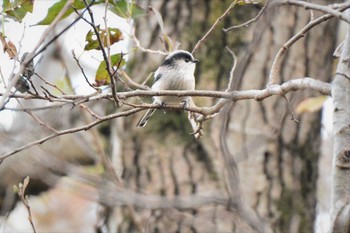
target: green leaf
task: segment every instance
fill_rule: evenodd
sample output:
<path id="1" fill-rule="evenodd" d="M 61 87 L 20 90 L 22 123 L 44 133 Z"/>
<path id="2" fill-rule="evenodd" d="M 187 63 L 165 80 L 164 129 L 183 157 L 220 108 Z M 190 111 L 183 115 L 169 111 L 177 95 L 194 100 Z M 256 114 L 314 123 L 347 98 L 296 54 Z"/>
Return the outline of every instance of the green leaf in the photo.
<path id="1" fill-rule="evenodd" d="M 107 30 L 108 30 L 109 39 L 110 41 L 110 45 L 114 45 L 113 44 L 118 42 L 123 39 L 123 37 L 122 33 L 119 29 L 115 28 L 109 28 L 106 30 L 104 29 L 100 29 L 100 28 L 99 24 L 96 28 L 100 37 L 102 44 L 103 47 L 107 47 L 108 43 L 107 42 Z M 94 49 L 99 50 L 101 49 L 95 32 L 93 31 L 95 30 L 90 30 L 87 34 L 85 40 L 87 43 L 85 46 L 84 50 L 89 51 L 87 50 L 92 50 Z"/>
<path id="2" fill-rule="evenodd" d="M 48 10 L 47 14 L 44 19 L 43 19 L 36 24 L 38 25 L 48 25 L 53 22 L 53 21 L 57 16 L 63 8 L 67 2 L 69 0 L 60 0 L 60 1 L 51 6 Z M 71 7 L 64 15 L 62 18 L 64 18 L 70 15 L 73 11 L 73 10 Z"/>
<path id="3" fill-rule="evenodd" d="M 141 16 L 145 15 L 145 10 L 137 4 L 133 3 L 131 3 L 130 8 L 130 15 L 132 19 L 134 19 Z"/>
<path id="4" fill-rule="evenodd" d="M 119 16 L 123 18 L 128 18 L 128 11 L 127 7 L 128 5 L 127 1 L 123 0 L 119 1 L 118 1 L 114 3 L 112 3 L 112 6 L 110 8 L 111 11 Z"/>
<path id="5" fill-rule="evenodd" d="M 145 14 L 145 13 L 144 9 L 139 6 L 139 5 L 132 2 L 130 2 L 126 0 L 121 0 L 117 1 L 109 1 L 109 2 L 111 5 L 109 9 L 111 11 L 121 17 L 127 19 L 131 18 L 134 19 Z"/>
<path id="6" fill-rule="evenodd" d="M 87 42 L 87 43 L 84 48 L 84 50 L 89 51 L 87 50 L 99 49 L 99 45 L 97 39 L 98 38 L 94 39 L 93 37 L 95 34 L 93 30 L 90 30 L 86 35 L 85 41 Z M 99 26 L 96 27 L 99 28 Z"/>
<path id="7" fill-rule="evenodd" d="M 48 25 L 53 22 L 53 21 L 61 11 L 67 2 L 69 0 L 61 0 L 57 2 L 50 7 L 45 18 L 38 22 L 37 25 Z M 85 3 L 81 0 L 74 0 L 74 1 L 71 8 L 66 11 L 66 12 L 61 19 L 63 19 L 67 17 L 72 13 L 74 12 L 74 9 L 79 10 L 84 9 L 85 7 Z M 93 3 L 93 5 L 99 4 L 104 2 L 105 1 L 101 0 Z M 88 4 L 93 0 L 88 0 L 87 2 Z"/>
<path id="8" fill-rule="evenodd" d="M 32 13 L 33 12 L 33 8 L 34 0 L 18 0 L 16 1 L 4 0 L 3 5 L 4 11 L 6 15 L 16 20 L 21 22 L 28 12 Z"/>
<path id="9" fill-rule="evenodd" d="M 106 62 L 104 61 L 102 61 L 99 66 L 96 72 L 95 78 L 95 82 L 97 83 L 93 84 L 98 87 L 98 86 L 105 85 L 109 85 L 111 81 L 108 73 L 106 67 Z M 111 56 L 111 62 L 113 67 L 119 68 L 125 65 L 125 60 L 123 59 L 122 58 L 121 54 L 115 54 Z M 119 67 L 115 67 L 118 66 L 119 64 Z"/>

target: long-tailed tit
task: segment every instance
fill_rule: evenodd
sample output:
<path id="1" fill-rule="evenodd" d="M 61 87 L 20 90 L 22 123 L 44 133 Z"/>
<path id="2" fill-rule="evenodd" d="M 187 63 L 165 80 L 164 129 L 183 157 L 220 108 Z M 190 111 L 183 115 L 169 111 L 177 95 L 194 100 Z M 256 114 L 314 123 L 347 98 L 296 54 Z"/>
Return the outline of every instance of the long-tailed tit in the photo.
<path id="1" fill-rule="evenodd" d="M 187 51 L 181 50 L 177 50 L 168 55 L 161 65 L 159 66 L 154 75 L 154 82 L 151 89 L 154 91 L 167 90 L 195 90 L 195 81 L 194 74 L 196 63 L 199 61 L 193 57 L 192 54 Z M 172 104 L 187 103 L 190 97 L 163 96 L 156 96 L 152 98 L 154 99 L 153 104 L 157 104 L 161 105 Z M 139 127 L 144 127 L 147 123 L 148 119 L 152 116 L 156 109 L 149 109 L 140 120 L 137 125 Z"/>

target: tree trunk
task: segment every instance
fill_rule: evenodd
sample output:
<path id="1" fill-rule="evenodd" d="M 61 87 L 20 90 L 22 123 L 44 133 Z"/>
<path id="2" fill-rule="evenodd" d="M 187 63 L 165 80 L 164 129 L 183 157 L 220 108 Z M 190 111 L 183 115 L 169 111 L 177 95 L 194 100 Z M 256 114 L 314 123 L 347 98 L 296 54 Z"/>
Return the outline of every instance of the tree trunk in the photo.
<path id="1" fill-rule="evenodd" d="M 244 101 L 236 103 L 231 113 L 231 119 L 228 129 L 228 136 L 227 140 L 230 150 L 238 164 L 244 197 L 258 213 L 262 217 L 267 220 L 276 232 L 312 232 L 316 213 L 316 183 L 318 176 L 318 161 L 320 153 L 321 112 L 307 113 L 297 116 L 299 122 L 291 121 L 291 114 L 286 100 L 278 95 L 260 102 Z M 253 40 L 260 36 L 260 40 L 255 40 L 254 53 L 246 64 L 238 64 L 237 77 L 242 79 L 241 89 L 262 89 L 266 86 L 269 73 L 274 57 L 283 44 L 309 22 L 309 16 L 303 9 L 291 7 L 280 7 L 271 11 L 266 19 L 261 19 L 257 24 Z M 282 61 L 280 75 L 282 82 L 301 77 L 311 77 L 328 82 L 331 76 L 332 54 L 334 50 L 336 36 L 336 26 L 335 21 L 330 21 L 319 26 L 311 31 L 306 37 L 295 44 L 286 54 Z M 309 91 L 289 93 L 286 97 L 291 104 L 292 110 L 302 100 L 316 94 Z M 242 65 L 246 65 L 245 72 L 240 71 Z"/>
<path id="2" fill-rule="evenodd" d="M 298 116 L 299 124 L 289 119 L 291 114 L 286 101 L 283 97 L 275 96 L 260 102 L 244 101 L 233 103 L 217 116 L 204 124 L 205 135 L 198 141 L 194 139 L 185 113 L 158 110 L 145 128 L 136 128 L 136 123 L 141 115 L 116 120 L 92 129 L 83 138 L 78 134 L 56 140 L 66 140 L 54 148 L 54 141 L 46 146 L 51 151 L 57 148 L 59 155 L 69 157 L 73 154 L 90 155 L 96 165 L 108 154 L 112 154 L 112 163 L 116 171 L 117 181 L 120 176 L 124 187 L 145 194 L 161 195 L 171 197 L 215 192 L 231 199 L 227 206 L 211 205 L 183 210 L 169 209 L 147 210 L 132 207 L 116 208 L 108 212 L 111 232 L 245 232 L 269 232 L 271 228 L 276 232 L 312 232 L 315 218 L 317 167 L 320 150 L 321 113 L 309 113 Z M 240 57 L 234 75 L 234 88 L 243 90 L 265 88 L 273 59 L 283 44 L 309 21 L 309 14 L 303 9 L 288 6 L 268 9 L 261 18 L 250 27 L 226 33 L 221 29 L 250 19 L 258 13 L 259 7 L 255 5 L 237 6 L 220 22 L 194 55 L 200 60 L 196 72 L 196 89 L 221 90 L 226 88 L 233 61 L 225 46 L 231 47 Z M 180 48 L 191 51 L 195 44 L 207 31 L 233 1 L 200 0 L 194 1 L 173 0 L 153 1 L 139 1 L 145 10 L 150 5 L 158 10 L 163 17 L 166 32 L 173 40 L 182 42 Z M 329 82 L 336 32 L 336 21 L 328 21 L 318 26 L 290 49 L 285 55 L 279 75 L 283 81 L 307 76 Z M 158 38 L 161 32 L 153 13 L 149 11 L 146 16 L 136 21 L 136 34 L 143 47 L 161 50 L 162 44 Z M 148 73 L 155 70 L 164 57 L 159 55 L 137 52 L 128 64 L 131 77 L 143 81 Z M 7 169 L 15 169 L 27 175 L 26 171 L 21 170 L 29 160 L 45 163 L 39 156 L 47 152 L 44 147 L 24 152 L 33 154 L 19 165 L 14 159 Z M 57 128 L 69 128 L 78 118 L 67 108 L 68 113 L 56 114 L 59 118 Z M 302 100 L 316 93 L 306 91 L 288 94 L 286 98 L 290 101 L 292 110 Z M 194 102 L 199 106 L 211 105 L 217 101 L 210 98 L 195 98 Z M 51 185 L 56 181 L 56 177 L 39 177 Z M 106 149 L 102 135 L 110 138 L 110 150 Z M 11 173 L 1 172 L 3 180 L 12 178 Z M 81 115 L 82 110 L 75 110 L 74 114 Z M 99 102 L 106 112 L 105 102 Z M 338 172 L 348 172 L 338 167 Z M 55 161 L 50 155 L 50 161 Z"/>
<path id="3" fill-rule="evenodd" d="M 260 102 L 248 101 L 237 102 L 229 113 L 230 117 L 226 140 L 230 152 L 237 162 L 243 200 L 251 206 L 270 226 L 275 232 L 311 232 L 316 215 L 316 187 L 318 158 L 320 153 L 320 113 L 309 113 L 298 116 L 299 124 L 291 120 L 286 99 L 276 96 Z M 126 187 L 148 194 L 158 194 L 167 196 L 197 194 L 214 190 L 227 195 L 224 170 L 225 164 L 220 150 L 221 116 L 215 118 L 204 126 L 205 136 L 198 141 L 193 139 L 184 113 L 168 111 L 165 115 L 159 109 L 145 128 L 132 130 L 138 120 L 137 118 L 127 118 L 119 130 L 123 135 L 123 179 Z M 251 28 L 243 28 L 225 34 L 221 29 L 238 23 L 238 19 L 243 21 L 255 15 L 259 11 L 252 5 L 233 8 L 230 15 L 223 20 L 200 47 L 195 55 L 200 61 L 196 73 L 197 82 L 196 89 L 204 89 L 217 90 L 226 88 L 232 61 L 230 54 L 224 49 L 227 45 L 240 55 L 234 78 L 235 85 L 241 89 L 261 89 L 265 88 L 273 59 L 283 44 L 309 21 L 309 15 L 305 10 L 287 6 L 271 9 Z M 187 211 L 137 211 L 136 218 L 141 216 L 150 232 L 254 232 L 245 219 L 223 208 L 214 205 Z M 191 51 L 197 41 L 205 34 L 212 24 L 225 10 L 231 1 L 165 1 L 149 1 L 144 7 L 151 5 L 159 10 L 165 23 L 167 32 L 171 38 L 182 43 L 180 48 Z M 308 76 L 327 82 L 331 74 L 331 59 L 334 48 L 336 31 L 336 21 L 330 21 L 318 26 L 289 50 L 283 60 L 280 74 L 282 81 Z M 161 32 L 150 12 L 145 19 L 137 21 L 137 36 L 144 47 L 156 49 L 162 48 L 158 38 Z M 161 56 L 140 53 L 133 58 L 131 69 L 132 77 L 145 78 L 147 73 L 155 70 L 161 60 Z M 134 214 L 124 208 L 119 228 L 121 232 L 131 232 L 136 229 Z M 305 91 L 286 95 L 293 108 L 302 100 L 317 93 Z M 212 104 L 212 100 L 197 98 L 194 102 L 200 106 Z"/>
<path id="4" fill-rule="evenodd" d="M 333 156 L 332 191 L 331 210 L 331 225 L 330 232 L 350 232 L 350 207 L 349 203 L 350 195 L 350 178 L 349 180 L 350 172 L 350 163 L 349 165 L 350 152 L 350 90 L 350 27 L 348 27 L 347 35 L 344 42 L 344 46 L 340 58 L 336 74 L 332 83 L 332 93 L 334 109 L 333 122 L 334 141 Z M 350 15 L 350 11 L 348 11 L 346 15 Z"/>

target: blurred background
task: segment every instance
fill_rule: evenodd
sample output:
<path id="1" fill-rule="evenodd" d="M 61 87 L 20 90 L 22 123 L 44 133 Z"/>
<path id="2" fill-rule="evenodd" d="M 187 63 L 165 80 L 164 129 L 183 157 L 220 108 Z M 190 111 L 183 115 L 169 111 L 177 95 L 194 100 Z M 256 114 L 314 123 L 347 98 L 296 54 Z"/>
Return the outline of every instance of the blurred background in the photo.
<path id="1" fill-rule="evenodd" d="M 229 108 L 204 124 L 204 135 L 198 141 L 191 135 L 192 129 L 183 111 L 157 111 L 145 128 L 136 128 L 136 123 L 144 112 L 104 122 L 88 130 L 61 136 L 20 152 L 6 159 L 0 166 L 0 232 L 31 232 L 27 209 L 12 188 L 29 175 L 30 181 L 26 191 L 35 227 L 38 232 L 255 232 L 240 215 L 223 206 L 215 204 L 181 210 L 177 209 L 143 208 L 117 203 L 109 195 L 117 197 L 127 189 L 141 194 L 171 197 L 216 192 L 228 197 L 222 144 L 224 140 L 238 167 L 242 199 L 276 232 L 323 232 L 327 230 L 332 149 L 330 108 L 296 112 L 297 122 L 293 121 L 286 100 L 278 95 L 261 101 L 245 100 L 233 103 Z M 232 57 L 225 47 L 231 48 L 238 55 L 238 63 L 234 73 L 234 87 L 238 90 L 265 89 L 274 57 L 283 44 L 310 21 L 310 12 L 298 7 L 289 6 L 271 7 L 253 24 L 226 32 L 221 29 L 245 22 L 256 16 L 263 7 L 263 3 L 235 6 L 196 51 L 194 55 L 199 61 L 195 73 L 197 90 L 226 90 L 233 61 Z M 149 5 L 158 10 L 163 19 L 167 35 L 174 41 L 180 42 L 180 48 L 190 51 L 233 1 L 197 0 L 193 1 L 169 0 L 134 1 L 144 10 L 144 14 L 132 20 L 123 19 L 109 12 L 107 25 L 121 29 L 124 39 L 111 48 L 114 53 L 122 51 L 127 62 L 123 68 L 134 81 L 141 83 L 153 72 L 164 58 L 162 54 L 146 53 L 137 49 L 131 35 L 134 31 L 143 48 L 163 51 L 163 43 L 159 38 L 162 32 L 154 14 L 148 10 Z M 0 111 L 0 154 L 6 153 L 31 142 L 61 130 L 86 125 L 95 119 L 81 106 L 66 105 L 49 108 L 46 100 L 11 100 L 5 110 Z M 91 83 L 102 57 L 100 51 L 84 51 L 85 35 L 92 28 L 81 20 L 44 51 L 35 61 L 35 72 L 60 88 L 67 94 L 87 94 L 95 91 L 87 83 L 72 55 L 73 50 Z M 280 76 L 283 82 L 297 78 L 310 77 L 329 83 L 334 73 L 333 53 L 341 36 L 339 21 L 332 19 L 317 26 L 288 50 L 282 61 Z M 33 14 L 28 14 L 21 23 L 2 21 L 7 36 L 24 53 L 33 49 L 45 26 L 32 26 L 46 15 L 48 9 L 55 1 L 36 1 Z M 104 116 L 119 111 L 111 100 L 102 99 L 85 104 L 99 115 Z M 286 94 L 294 111 L 303 100 L 321 95 L 315 92 L 306 90 Z M 6 81 L 13 71 L 14 63 L 6 54 L 0 53 L 1 72 Z M 92 6 L 97 25 L 104 25 L 104 6 Z M 218 99 L 199 97 L 193 99 L 197 106 L 212 106 Z M 66 26 L 75 18 L 74 14 L 57 24 L 56 33 Z M 56 91 L 36 76 L 32 81 L 36 87 L 44 86 Z M 125 91 L 125 86 L 119 83 L 118 90 Z M 148 103 L 151 98 L 141 98 Z M 318 0 L 319 5 L 328 1 Z M 38 119 L 46 123 L 40 125 Z M 313 12 L 315 18 L 319 12 Z"/>

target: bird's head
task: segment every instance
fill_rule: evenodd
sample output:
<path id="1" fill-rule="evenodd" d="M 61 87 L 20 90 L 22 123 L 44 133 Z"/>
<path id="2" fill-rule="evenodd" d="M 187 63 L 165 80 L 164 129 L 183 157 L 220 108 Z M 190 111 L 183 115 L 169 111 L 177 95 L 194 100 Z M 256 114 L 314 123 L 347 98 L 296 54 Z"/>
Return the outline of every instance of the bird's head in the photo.
<path id="1" fill-rule="evenodd" d="M 195 59 L 191 53 L 187 51 L 183 50 L 176 50 L 168 55 L 164 61 L 161 65 L 167 68 L 171 68 L 183 71 L 186 71 L 194 73 L 195 68 L 196 64 L 200 60 Z"/>

